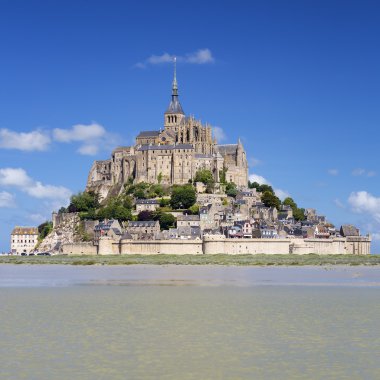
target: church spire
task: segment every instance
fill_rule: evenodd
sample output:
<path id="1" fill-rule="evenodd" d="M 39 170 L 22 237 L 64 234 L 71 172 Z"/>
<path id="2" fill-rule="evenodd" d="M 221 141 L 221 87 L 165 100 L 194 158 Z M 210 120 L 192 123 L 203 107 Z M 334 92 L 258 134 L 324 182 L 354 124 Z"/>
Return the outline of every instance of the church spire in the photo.
<path id="1" fill-rule="evenodd" d="M 172 96 L 178 96 L 178 87 L 176 75 L 176 57 L 174 57 L 174 76 L 172 84 Z"/>
<path id="2" fill-rule="evenodd" d="M 172 98 L 168 108 L 165 114 L 180 114 L 184 115 L 184 112 L 178 98 L 178 86 L 176 74 L 176 57 L 174 57 L 174 75 L 172 85 Z"/>

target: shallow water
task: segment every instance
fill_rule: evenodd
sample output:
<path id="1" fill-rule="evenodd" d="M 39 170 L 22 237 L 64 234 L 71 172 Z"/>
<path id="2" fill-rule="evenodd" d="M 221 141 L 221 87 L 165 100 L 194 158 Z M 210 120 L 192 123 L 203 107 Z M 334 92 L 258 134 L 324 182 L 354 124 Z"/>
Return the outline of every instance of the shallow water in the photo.
<path id="1" fill-rule="evenodd" d="M 379 379 L 380 330 L 378 326 L 380 303 L 379 271 L 372 268 L 337 268 L 329 271 L 319 268 L 281 268 L 280 273 L 276 268 L 160 267 L 77 268 L 73 267 L 25 267 L 8 266 L 0 268 L 0 379 Z"/>

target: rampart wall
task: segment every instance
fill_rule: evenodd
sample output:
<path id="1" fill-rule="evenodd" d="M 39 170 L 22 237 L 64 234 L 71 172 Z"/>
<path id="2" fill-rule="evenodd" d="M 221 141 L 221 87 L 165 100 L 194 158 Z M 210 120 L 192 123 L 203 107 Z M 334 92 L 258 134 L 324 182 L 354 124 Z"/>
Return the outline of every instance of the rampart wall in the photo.
<path id="1" fill-rule="evenodd" d="M 229 239 L 218 236 L 205 236 L 203 240 L 160 240 L 140 241 L 124 239 L 119 242 L 115 241 L 110 237 L 100 237 L 98 246 L 88 243 L 67 244 L 63 246 L 63 254 L 95 254 L 104 255 L 127 254 L 175 254 L 179 255 L 188 254 L 230 254 L 234 255 L 239 254 L 287 254 L 291 253 L 296 254 L 354 254 L 359 255 L 370 254 L 370 239 L 365 237 L 325 239 Z"/>

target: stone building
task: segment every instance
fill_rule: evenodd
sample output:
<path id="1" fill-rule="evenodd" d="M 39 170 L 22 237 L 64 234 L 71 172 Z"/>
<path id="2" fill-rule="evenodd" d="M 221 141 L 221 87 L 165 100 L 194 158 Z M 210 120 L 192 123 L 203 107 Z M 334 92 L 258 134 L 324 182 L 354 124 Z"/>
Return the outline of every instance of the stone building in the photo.
<path id="1" fill-rule="evenodd" d="M 160 232 L 160 226 L 159 221 L 128 221 L 126 228 L 126 231 L 129 233 L 133 240 L 149 240 L 154 238 L 154 236 Z"/>
<path id="2" fill-rule="evenodd" d="M 155 199 L 139 199 L 137 200 L 136 201 L 136 212 L 138 213 L 144 211 L 152 211 L 152 212 L 156 211 L 159 206 L 159 201 Z"/>
<path id="3" fill-rule="evenodd" d="M 11 233 L 11 254 L 19 254 L 23 253 L 28 254 L 34 250 L 36 245 L 38 241 L 38 229 L 35 227 L 22 227 L 16 226 Z"/>
<path id="4" fill-rule="evenodd" d="M 212 127 L 207 124 L 203 124 L 192 116 L 186 116 L 179 101 L 176 71 L 174 71 L 171 100 L 168 108 L 164 114 L 164 121 L 163 128 L 140 132 L 136 138 L 135 145 L 127 147 L 119 147 L 114 150 L 110 159 L 102 161 L 95 161 L 90 170 L 87 182 L 86 190 L 92 190 L 98 193 L 104 199 L 110 192 L 116 195 L 121 191 L 125 183 L 133 181 L 133 183 L 143 182 L 169 184 L 185 184 L 194 179 L 196 172 L 200 169 L 207 169 L 212 172 L 216 183 L 220 182 L 220 174 L 225 170 L 225 177 L 227 181 L 236 183 L 241 188 L 246 187 L 248 182 L 248 165 L 245 150 L 239 138 L 238 144 L 230 144 L 220 145 L 213 136 Z"/>

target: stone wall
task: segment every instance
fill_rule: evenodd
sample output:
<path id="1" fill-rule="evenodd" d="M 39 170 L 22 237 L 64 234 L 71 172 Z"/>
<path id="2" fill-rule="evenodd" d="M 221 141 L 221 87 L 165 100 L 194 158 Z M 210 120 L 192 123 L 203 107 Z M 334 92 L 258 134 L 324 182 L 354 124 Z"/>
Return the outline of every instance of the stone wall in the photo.
<path id="1" fill-rule="evenodd" d="M 96 255 L 97 253 L 97 246 L 93 245 L 93 243 L 85 242 L 87 243 L 78 243 L 66 244 L 62 245 L 62 254 L 73 255 Z"/>
<path id="2" fill-rule="evenodd" d="M 124 239 L 119 242 L 114 240 L 110 237 L 102 237 L 99 241 L 99 245 L 97 246 L 87 243 L 65 244 L 62 248 L 62 253 L 67 254 L 97 254 L 101 255 L 124 254 L 175 254 L 179 255 L 186 254 L 287 254 L 291 253 L 296 254 L 368 254 L 370 253 L 370 239 L 365 237 L 347 238 L 325 239 L 230 239 L 219 236 L 207 236 L 202 240 L 162 240 L 140 241 Z"/>
<path id="3" fill-rule="evenodd" d="M 144 241 L 122 240 L 120 246 L 121 250 L 121 254 L 176 254 L 180 255 L 185 254 L 203 254 L 202 244 L 202 240 L 182 240 Z"/>
<path id="4" fill-rule="evenodd" d="M 205 254 L 289 254 L 291 240 L 287 239 L 231 239 L 220 237 L 206 236 L 208 237 L 204 237 L 203 250 Z"/>

